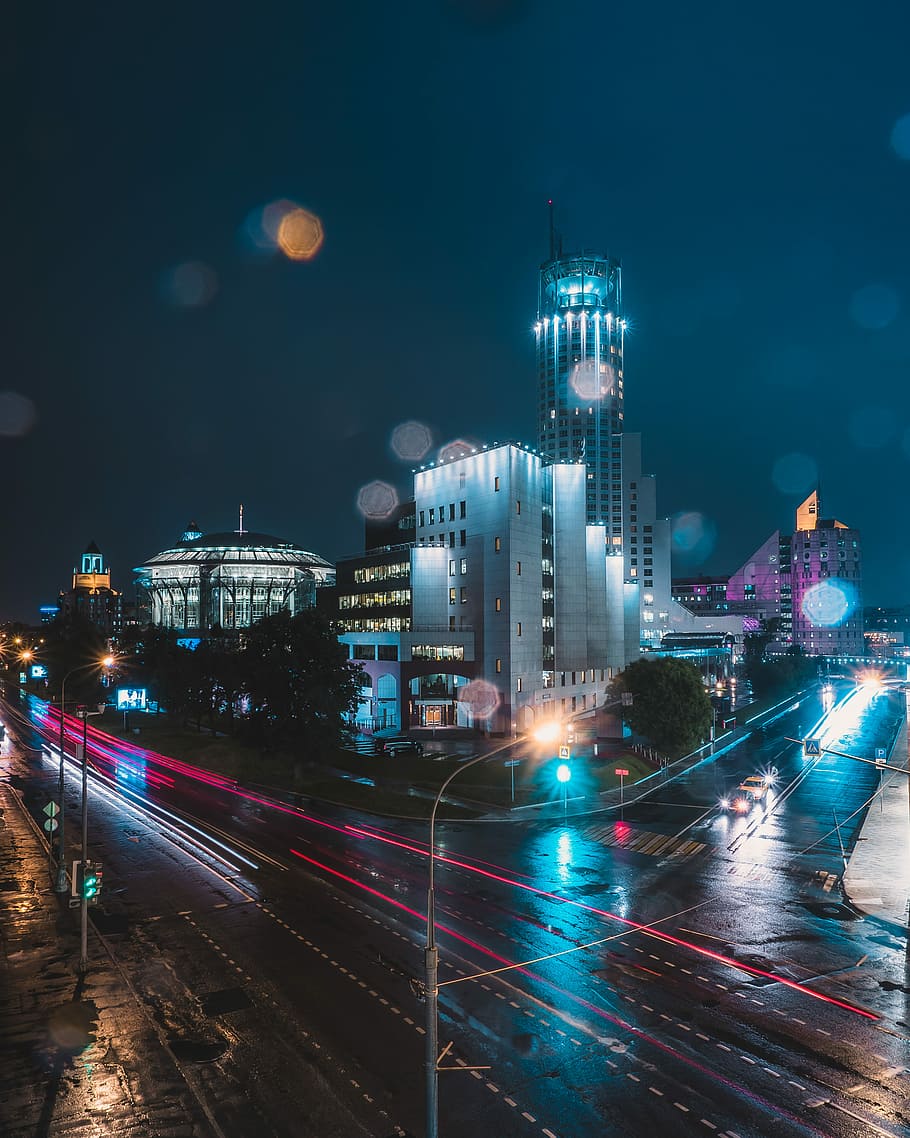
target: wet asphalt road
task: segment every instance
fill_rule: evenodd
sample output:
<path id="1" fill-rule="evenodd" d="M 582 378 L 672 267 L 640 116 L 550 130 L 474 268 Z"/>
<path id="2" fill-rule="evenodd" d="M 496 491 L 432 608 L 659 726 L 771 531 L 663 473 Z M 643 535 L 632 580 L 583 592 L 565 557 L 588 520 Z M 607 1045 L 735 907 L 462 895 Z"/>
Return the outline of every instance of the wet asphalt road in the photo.
<path id="1" fill-rule="evenodd" d="M 907 942 L 873 920 L 861 920 L 840 902 L 836 882 L 878 778 L 875 769 L 840 758 L 809 762 L 785 738 L 814 723 L 822 708 L 806 702 L 758 736 L 670 781 L 646 800 L 616 811 L 561 820 L 444 824 L 439 831 L 437 919 L 442 953 L 440 1039 L 453 1042 L 440 1077 L 441 1131 L 444 1135 L 646 1133 L 755 1135 L 905 1133 L 909 1058 Z M 425 828 L 306 806 L 298 813 L 210 786 L 186 791 L 181 780 L 163 796 L 224 836 L 221 864 L 113 797 L 93 803 L 92 846 L 105 862 L 105 902 L 98 922 L 141 997 L 182 1041 L 212 1048 L 206 1065 L 227 1133 L 307 1134 L 296 1073 L 305 1068 L 348 1104 L 366 1134 L 423 1133 L 423 1006 L 413 988 L 421 973 L 426 876 Z M 840 746 L 858 754 L 887 740 L 900 711 L 892 697 L 882 696 L 843 729 Z M 775 766 L 780 774 L 768 805 L 741 818 L 719 812 L 716 800 L 745 776 Z M 33 757 L 21 773 L 23 791 L 35 812 L 53 785 L 53 769 Z M 78 810 L 78 781 L 70 779 L 69 809 Z"/>

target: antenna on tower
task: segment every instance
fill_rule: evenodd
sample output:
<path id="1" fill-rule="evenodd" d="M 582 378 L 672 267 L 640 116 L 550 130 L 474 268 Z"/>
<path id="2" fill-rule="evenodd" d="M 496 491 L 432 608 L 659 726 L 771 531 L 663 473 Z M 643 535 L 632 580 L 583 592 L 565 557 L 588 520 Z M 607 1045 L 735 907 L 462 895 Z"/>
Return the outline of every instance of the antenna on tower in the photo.
<path id="1" fill-rule="evenodd" d="M 551 261 L 555 259 L 556 241 L 554 214 L 554 204 L 552 199 L 548 199 L 549 223 L 549 253 Z"/>
<path id="2" fill-rule="evenodd" d="M 239 507 L 239 528 L 238 533 L 244 533 L 243 520 L 244 507 L 242 502 Z"/>

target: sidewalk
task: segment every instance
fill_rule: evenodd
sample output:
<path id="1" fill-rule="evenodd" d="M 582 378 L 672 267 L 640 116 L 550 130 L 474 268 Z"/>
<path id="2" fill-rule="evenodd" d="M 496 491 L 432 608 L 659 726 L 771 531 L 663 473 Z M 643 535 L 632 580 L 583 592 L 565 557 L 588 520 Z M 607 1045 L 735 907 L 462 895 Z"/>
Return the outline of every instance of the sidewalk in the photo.
<path id="1" fill-rule="evenodd" d="M 905 934 L 908 930 L 908 907 L 910 900 L 910 778 L 905 774 L 889 770 L 884 772 L 882 793 L 871 803 L 843 879 L 845 897 L 856 909 L 889 925 L 898 926 Z M 907 722 L 905 718 L 888 761 L 890 765 L 908 769 L 908 741 Z"/>
<path id="2" fill-rule="evenodd" d="M 179 1067 L 91 928 L 89 936 L 87 976 L 78 977 L 79 937 L 78 910 L 69 911 L 69 894 L 59 896 L 51 890 L 47 850 L 8 779 L 0 781 L 0 1066 L 3 1091 L 0 1101 L 0 1132 L 7 1138 L 103 1138 L 154 1134 L 166 1138 L 212 1138 L 220 1133 L 208 1120 Z"/>

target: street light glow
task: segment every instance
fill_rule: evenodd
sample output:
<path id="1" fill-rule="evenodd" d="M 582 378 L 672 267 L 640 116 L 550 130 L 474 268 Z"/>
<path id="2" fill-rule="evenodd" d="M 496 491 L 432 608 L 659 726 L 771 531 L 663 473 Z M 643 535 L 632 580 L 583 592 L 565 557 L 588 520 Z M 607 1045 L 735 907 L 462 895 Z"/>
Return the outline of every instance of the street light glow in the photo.
<path id="1" fill-rule="evenodd" d="M 566 763 L 560 763 L 557 769 L 556 776 L 558 781 L 563 784 L 567 783 L 571 778 L 571 767 Z"/>
<path id="2" fill-rule="evenodd" d="M 556 719 L 545 722 L 534 729 L 533 736 L 536 741 L 543 743 L 549 743 L 554 742 L 562 736 L 563 732 L 563 725 Z"/>

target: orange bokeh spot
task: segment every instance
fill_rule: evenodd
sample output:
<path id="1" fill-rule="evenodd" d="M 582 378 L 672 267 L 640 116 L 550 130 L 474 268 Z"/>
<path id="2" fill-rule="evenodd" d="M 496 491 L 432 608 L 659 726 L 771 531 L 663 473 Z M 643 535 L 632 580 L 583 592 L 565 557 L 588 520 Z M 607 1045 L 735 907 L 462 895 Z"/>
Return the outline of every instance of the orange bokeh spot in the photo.
<path id="1" fill-rule="evenodd" d="M 278 226 L 277 239 L 279 247 L 290 260 L 305 261 L 312 259 L 321 248 L 324 238 L 322 223 L 317 216 L 302 208 L 296 207 L 284 213 Z"/>

